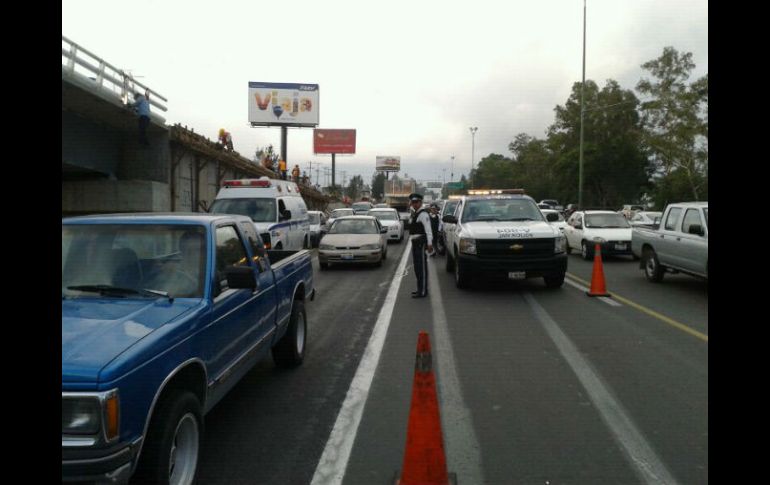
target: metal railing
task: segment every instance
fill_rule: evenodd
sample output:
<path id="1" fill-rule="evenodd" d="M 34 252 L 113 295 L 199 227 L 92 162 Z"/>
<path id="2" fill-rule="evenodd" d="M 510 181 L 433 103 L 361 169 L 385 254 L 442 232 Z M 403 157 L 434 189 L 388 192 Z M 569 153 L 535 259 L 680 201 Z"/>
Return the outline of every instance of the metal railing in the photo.
<path id="1" fill-rule="evenodd" d="M 138 91 L 149 93 L 149 101 L 151 106 L 163 112 L 167 111 L 165 104 L 168 100 L 163 96 L 133 78 L 131 73 L 115 67 L 62 35 L 62 69 L 71 75 L 76 73 L 94 81 L 94 89 L 114 93 L 125 105 L 130 103 L 129 96 Z"/>

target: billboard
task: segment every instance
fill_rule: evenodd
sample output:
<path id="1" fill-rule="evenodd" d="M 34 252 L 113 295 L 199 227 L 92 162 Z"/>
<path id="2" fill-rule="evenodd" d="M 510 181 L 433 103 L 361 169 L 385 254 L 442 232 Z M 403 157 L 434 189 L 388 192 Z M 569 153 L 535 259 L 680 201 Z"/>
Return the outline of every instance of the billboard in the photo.
<path id="1" fill-rule="evenodd" d="M 356 147 L 356 129 L 314 129 L 313 134 L 313 148 L 315 154 L 354 154 Z"/>
<path id="2" fill-rule="evenodd" d="M 376 171 L 400 171 L 400 156 L 376 156 Z"/>
<path id="3" fill-rule="evenodd" d="M 298 126 L 313 127 L 319 125 L 319 84 L 313 84 L 249 82 L 248 97 L 248 111 L 249 121 L 252 126 Z"/>

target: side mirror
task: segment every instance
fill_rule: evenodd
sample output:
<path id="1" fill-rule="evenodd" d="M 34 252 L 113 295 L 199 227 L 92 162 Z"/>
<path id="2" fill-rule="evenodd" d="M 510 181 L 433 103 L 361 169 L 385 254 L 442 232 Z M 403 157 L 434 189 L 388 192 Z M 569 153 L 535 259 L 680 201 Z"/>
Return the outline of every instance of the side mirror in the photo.
<path id="1" fill-rule="evenodd" d="M 253 269 L 249 266 L 231 266 L 225 268 L 225 274 L 229 288 L 240 289 L 255 289 L 257 285 Z"/>
<path id="2" fill-rule="evenodd" d="M 573 227 L 576 229 L 582 229 L 583 227 L 581 223 L 575 223 Z"/>
<path id="3" fill-rule="evenodd" d="M 546 220 L 549 222 L 557 222 L 559 219 L 559 215 L 556 213 L 550 213 L 546 214 Z"/>
<path id="4" fill-rule="evenodd" d="M 689 227 L 689 229 L 688 233 L 697 235 L 702 236 L 704 235 L 704 231 L 701 225 L 694 224 Z"/>
<path id="5" fill-rule="evenodd" d="M 283 220 L 290 220 L 291 218 L 291 211 L 289 210 L 285 210 L 281 215 L 280 219 Z"/>
<path id="6" fill-rule="evenodd" d="M 446 223 L 452 223 L 456 224 L 457 222 L 457 218 L 453 215 L 445 215 L 444 217 L 443 215 L 442 221 Z"/>
<path id="7" fill-rule="evenodd" d="M 388 231 L 388 229 L 384 227 L 382 229 L 381 227 L 380 233 L 382 234 L 386 234 Z"/>

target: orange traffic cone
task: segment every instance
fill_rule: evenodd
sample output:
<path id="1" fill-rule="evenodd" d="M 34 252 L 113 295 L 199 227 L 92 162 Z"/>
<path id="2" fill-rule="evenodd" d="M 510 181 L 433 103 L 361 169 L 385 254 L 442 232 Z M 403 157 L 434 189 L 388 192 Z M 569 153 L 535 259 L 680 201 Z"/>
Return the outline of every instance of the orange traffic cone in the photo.
<path id="1" fill-rule="evenodd" d="M 418 338 L 415 372 L 408 425 L 405 455 L 401 475 L 395 481 L 395 485 L 456 485 L 456 476 L 447 472 L 436 387 L 435 376 L 432 370 L 432 359 L 428 333 L 420 331 Z"/>
<path id="2" fill-rule="evenodd" d="M 595 245 L 595 253 L 592 276 L 591 287 L 589 291 L 585 293 L 592 297 L 612 297 L 608 292 L 607 294 L 601 256 L 601 247 L 598 241 Z"/>

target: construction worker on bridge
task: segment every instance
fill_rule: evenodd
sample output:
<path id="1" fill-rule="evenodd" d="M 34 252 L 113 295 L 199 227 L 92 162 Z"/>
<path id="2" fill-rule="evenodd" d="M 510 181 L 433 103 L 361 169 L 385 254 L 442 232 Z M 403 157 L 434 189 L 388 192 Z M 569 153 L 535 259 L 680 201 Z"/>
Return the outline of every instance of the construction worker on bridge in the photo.
<path id="1" fill-rule="evenodd" d="M 228 151 L 233 151 L 233 147 L 231 134 L 224 129 L 225 128 L 220 128 L 218 135 L 218 143 Z"/>
<path id="2" fill-rule="evenodd" d="M 134 94 L 134 102 L 131 106 L 138 115 L 139 141 L 140 145 L 149 146 L 149 143 L 146 132 L 150 122 L 149 90 L 147 90 L 144 95 L 137 91 Z"/>
<path id="3" fill-rule="evenodd" d="M 279 172 L 280 176 L 282 180 L 286 180 L 287 178 L 287 166 L 285 160 L 281 159 L 280 159 L 278 164 Z"/>

